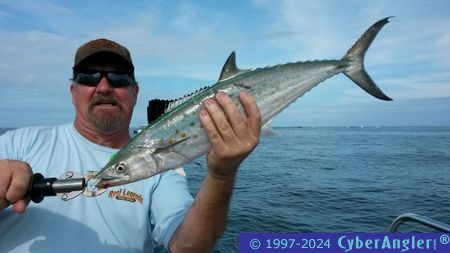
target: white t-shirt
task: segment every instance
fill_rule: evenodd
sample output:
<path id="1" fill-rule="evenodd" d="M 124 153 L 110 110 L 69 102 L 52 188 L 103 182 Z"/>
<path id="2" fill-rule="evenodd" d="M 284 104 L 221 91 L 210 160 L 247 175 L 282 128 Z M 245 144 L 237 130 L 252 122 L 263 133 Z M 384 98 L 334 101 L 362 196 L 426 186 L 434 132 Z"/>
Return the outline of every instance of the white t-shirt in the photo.
<path id="1" fill-rule="evenodd" d="M 56 197 L 46 197 L 39 205 L 31 202 L 24 214 L 20 215 L 13 212 L 10 207 L 0 211 L 0 252 L 123 252 L 152 252 L 156 243 L 166 247 L 175 230 L 183 220 L 186 213 L 193 201 L 188 189 L 185 177 L 173 171 L 169 171 L 147 179 L 125 185 L 110 188 L 100 196 L 92 197 L 79 196 L 69 201 L 63 201 Z M 79 134 L 71 123 L 52 127 L 37 127 L 17 129 L 0 136 L 0 159 L 10 159 L 28 162 L 34 173 L 40 173 L 47 177 L 59 177 L 69 170 L 83 175 L 89 171 L 99 171 L 118 150 L 94 144 Z"/>

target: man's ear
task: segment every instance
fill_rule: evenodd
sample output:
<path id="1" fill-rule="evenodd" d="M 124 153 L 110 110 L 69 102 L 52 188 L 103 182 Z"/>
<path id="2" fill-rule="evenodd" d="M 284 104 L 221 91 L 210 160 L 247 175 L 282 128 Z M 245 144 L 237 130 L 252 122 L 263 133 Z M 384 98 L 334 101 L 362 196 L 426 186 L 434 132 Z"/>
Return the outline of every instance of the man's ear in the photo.
<path id="1" fill-rule="evenodd" d="M 72 97 L 72 104 L 75 105 L 75 101 L 74 97 L 76 92 L 76 88 L 73 82 L 70 86 L 70 90 Z"/>
<path id="2" fill-rule="evenodd" d="M 139 91 L 139 87 L 138 85 L 134 85 L 132 86 L 133 90 L 134 97 L 135 101 L 134 104 L 135 106 L 137 102 L 137 98 Z"/>

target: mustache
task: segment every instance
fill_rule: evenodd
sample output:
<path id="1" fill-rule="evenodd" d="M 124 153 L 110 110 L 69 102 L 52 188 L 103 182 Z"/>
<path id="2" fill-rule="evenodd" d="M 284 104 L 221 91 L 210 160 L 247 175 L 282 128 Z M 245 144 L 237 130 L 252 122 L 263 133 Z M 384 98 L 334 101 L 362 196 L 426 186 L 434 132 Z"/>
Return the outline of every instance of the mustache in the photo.
<path id="1" fill-rule="evenodd" d="M 91 108 L 95 106 L 96 105 L 103 104 L 107 104 L 118 105 L 119 103 L 115 97 L 111 95 L 107 95 L 107 96 L 102 95 L 100 96 L 93 97 L 93 98 L 90 103 L 90 106 Z"/>

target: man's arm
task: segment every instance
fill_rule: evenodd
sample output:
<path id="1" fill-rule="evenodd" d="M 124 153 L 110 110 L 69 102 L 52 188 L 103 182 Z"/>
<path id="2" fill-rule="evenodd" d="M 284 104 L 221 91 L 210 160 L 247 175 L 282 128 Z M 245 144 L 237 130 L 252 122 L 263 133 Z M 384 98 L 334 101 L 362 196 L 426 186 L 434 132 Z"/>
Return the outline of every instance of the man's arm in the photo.
<path id="1" fill-rule="evenodd" d="M 236 173 L 240 164 L 252 151 L 258 145 L 261 125 L 261 117 L 255 101 L 251 96 L 243 92 L 238 95 L 247 115 L 244 119 L 237 107 L 227 94 L 221 92 L 216 95 L 215 100 L 211 99 L 206 100 L 204 104 L 205 108 L 200 114 L 200 119 L 210 143 L 210 149 L 207 156 L 208 172 L 192 206 L 188 212 L 183 222 L 174 234 L 169 243 L 170 252 L 210 252 L 219 238 L 223 233 L 226 227 L 227 221 L 228 209 L 233 190 Z"/>

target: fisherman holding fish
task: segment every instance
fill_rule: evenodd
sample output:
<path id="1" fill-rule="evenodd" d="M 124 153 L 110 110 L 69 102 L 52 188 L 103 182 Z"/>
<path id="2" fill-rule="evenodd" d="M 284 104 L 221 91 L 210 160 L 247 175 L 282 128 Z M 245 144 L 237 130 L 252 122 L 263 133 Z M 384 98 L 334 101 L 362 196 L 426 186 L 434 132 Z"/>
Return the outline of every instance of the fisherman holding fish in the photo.
<path id="1" fill-rule="evenodd" d="M 130 142 L 129 126 L 139 90 L 134 73 L 134 66 L 128 49 L 117 43 L 106 39 L 97 39 L 80 46 L 76 52 L 73 70 L 73 80 L 70 90 L 76 113 L 73 123 L 48 127 L 29 127 L 8 132 L 0 137 L 0 252 L 152 252 L 156 244 L 162 245 L 172 252 L 210 252 L 226 227 L 228 209 L 238 168 L 240 164 L 258 144 L 261 125 L 261 115 L 253 97 L 245 92 L 240 92 L 238 98 L 245 111 L 245 115 L 225 92 L 217 92 L 214 96 L 204 100 L 197 116 L 208 142 L 207 173 L 195 200 L 190 195 L 185 176 L 181 168 L 164 172 L 146 179 L 106 189 L 106 193 L 93 198 L 78 197 L 66 202 L 55 198 L 47 198 L 40 204 L 28 204 L 27 193 L 32 175 L 37 172 L 50 176 L 60 175 L 70 170 L 82 175 L 103 167 L 123 147 Z M 124 168 L 115 166 L 116 172 L 120 172 Z"/>
<path id="2" fill-rule="evenodd" d="M 341 59 L 290 63 L 252 70 L 237 69 L 234 51 L 223 66 L 218 83 L 179 100 L 162 102 L 161 114 L 152 123 L 131 139 L 129 133 L 129 125 L 139 89 L 134 76 L 134 67 L 128 49 L 116 43 L 105 39 L 92 41 L 80 47 L 75 56 L 73 82 L 70 88 L 76 115 L 73 123 L 59 126 L 27 128 L 9 132 L 0 137 L 0 160 L 0 183 L 0 210 L 13 206 L 0 213 L 0 252 L 27 252 L 36 251 L 79 252 L 81 243 L 85 252 L 153 251 L 155 242 L 174 252 L 209 252 L 225 229 L 229 204 L 238 167 L 259 142 L 261 125 L 267 125 L 274 116 L 318 84 L 335 75 L 342 73 L 372 96 L 385 101 L 391 100 L 375 83 L 364 68 L 364 58 L 367 50 L 383 26 L 389 22 L 389 18 L 383 18 L 368 28 Z M 82 194 L 96 198 L 77 198 L 65 203 L 54 198 L 47 199 L 43 204 L 30 206 L 23 216 L 14 215 L 13 211 L 23 214 L 27 205 L 26 197 L 32 172 L 40 172 L 44 175 L 62 175 L 68 168 L 82 175 L 103 168 L 89 179 L 98 190 L 85 188 Z M 181 165 L 207 153 L 207 175 L 194 201 L 189 192 Z M 108 192 L 97 196 L 97 191 Z M 62 199 L 67 200 L 68 195 L 62 195 Z"/>

